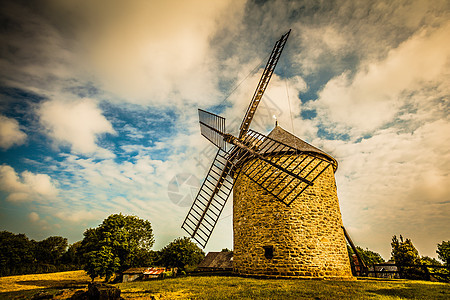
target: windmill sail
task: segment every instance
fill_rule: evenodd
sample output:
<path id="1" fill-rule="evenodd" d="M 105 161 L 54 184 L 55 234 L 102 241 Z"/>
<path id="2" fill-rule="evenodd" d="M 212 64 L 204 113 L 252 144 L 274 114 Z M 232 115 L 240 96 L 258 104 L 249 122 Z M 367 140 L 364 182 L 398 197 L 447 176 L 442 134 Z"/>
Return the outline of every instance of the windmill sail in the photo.
<path id="1" fill-rule="evenodd" d="M 252 130 L 249 130 L 244 140 L 244 144 L 253 145 L 256 154 L 246 159 L 248 161 L 241 171 L 243 173 L 265 190 L 273 195 L 288 206 L 300 196 L 332 163 L 327 160 L 314 154 L 306 152 L 302 152 L 292 147 Z M 287 154 L 297 154 L 295 155 L 285 155 Z"/>
<path id="2" fill-rule="evenodd" d="M 198 109 L 201 134 L 218 147 L 226 151 L 226 143 L 223 138 L 223 133 L 225 133 L 225 118 L 209 112 L 199 109 Z"/>
<path id="3" fill-rule="evenodd" d="M 249 139 L 247 133 L 257 107 L 268 84 L 289 35 L 290 30 L 276 42 L 245 116 L 240 128 L 239 138 L 236 138 L 225 132 L 225 119 L 217 115 L 199 109 L 199 115 L 201 134 L 219 148 L 209 171 L 181 227 L 204 248 L 208 241 L 229 196 L 233 188 L 234 181 L 231 175 L 235 170 L 237 162 L 248 160 L 255 156 L 261 159 L 261 155 L 255 153 L 254 150 L 263 145 L 265 136 L 259 137 L 255 135 Z M 287 173 L 298 180 L 309 183 L 308 181 L 272 161 L 262 158 L 269 166 Z M 261 177 L 255 180 L 254 169 L 245 168 L 248 175 L 253 180 L 261 181 Z M 264 188 L 274 191 L 270 184 L 258 183 Z M 227 142 L 235 145 L 228 153 L 226 149 Z M 263 180 L 269 183 L 274 183 L 269 180 Z"/>
<path id="4" fill-rule="evenodd" d="M 285 34 L 276 42 L 262 75 L 258 84 L 246 113 L 240 127 L 239 139 L 243 138 L 247 132 L 256 110 L 269 82 L 283 50 L 290 33 L 290 30 Z"/>
<path id="5" fill-rule="evenodd" d="M 215 158 L 205 179 L 183 223 L 182 228 L 195 240 L 204 248 L 214 228 L 230 194 L 232 190 L 234 182 L 230 175 L 231 169 L 233 165 L 229 162 L 229 154 L 219 148 Z"/>

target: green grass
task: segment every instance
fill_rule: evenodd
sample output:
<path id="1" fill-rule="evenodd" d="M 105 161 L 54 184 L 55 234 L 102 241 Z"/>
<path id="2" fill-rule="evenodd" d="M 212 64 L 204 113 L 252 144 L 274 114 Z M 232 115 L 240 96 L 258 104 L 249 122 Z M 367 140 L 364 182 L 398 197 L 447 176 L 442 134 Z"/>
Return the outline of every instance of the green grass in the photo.
<path id="1" fill-rule="evenodd" d="M 213 277 L 188 277 L 151 281 L 123 283 L 116 285 L 122 290 L 123 298 L 143 299 L 153 297 L 163 299 L 450 299 L 450 284 L 421 281 L 399 280 L 361 280 L 349 282 L 339 281 L 291 280 L 258 279 L 235 277 Z"/>
<path id="2" fill-rule="evenodd" d="M 78 289 L 85 289 L 90 279 L 85 272 L 80 270 L 81 271 L 72 271 L 52 273 L 23 275 L 0 277 L 0 299 L 30 299 L 35 294 L 41 291 L 44 291 L 54 296 L 54 299 L 64 299 L 68 298 Z"/>
<path id="3" fill-rule="evenodd" d="M 450 299 L 450 284 L 429 282 L 425 281 L 365 279 L 354 281 L 287 280 L 283 279 L 259 279 L 228 276 L 192 276 L 150 281 L 123 283 L 115 285 L 120 288 L 125 299 L 275 299 L 423 299 Z M 89 277 L 82 271 L 0 277 L 0 299 L 29 299 L 40 290 L 55 295 L 54 299 L 68 299 L 77 289 L 86 289 Z"/>

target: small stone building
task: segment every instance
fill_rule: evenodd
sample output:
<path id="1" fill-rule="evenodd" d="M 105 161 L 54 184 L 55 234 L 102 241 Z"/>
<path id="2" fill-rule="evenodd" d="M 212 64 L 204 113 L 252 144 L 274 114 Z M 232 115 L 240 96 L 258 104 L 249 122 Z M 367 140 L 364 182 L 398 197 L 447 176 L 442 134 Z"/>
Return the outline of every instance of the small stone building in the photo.
<path id="1" fill-rule="evenodd" d="M 337 168 L 337 163 L 335 159 L 321 150 L 301 140 L 277 125 L 269 135 L 269 137 L 292 147 L 304 153 L 313 153 L 327 159 L 334 167 L 329 167 L 315 180 L 314 185 L 309 187 L 288 207 L 243 174 L 237 176 L 233 192 L 233 223 L 234 243 L 233 272 L 243 276 L 322 278 L 348 280 L 353 280 L 344 236 L 334 175 Z M 306 155 L 297 153 L 283 153 L 282 155 Z M 276 153 L 265 153 L 265 155 L 280 155 Z M 289 164 L 288 158 L 285 165 Z M 249 161 L 244 164 L 253 162 Z"/>
<path id="2" fill-rule="evenodd" d="M 225 252 L 209 252 L 201 263 L 197 267 L 197 271 L 232 271 L 233 267 L 233 252 L 229 251 Z"/>

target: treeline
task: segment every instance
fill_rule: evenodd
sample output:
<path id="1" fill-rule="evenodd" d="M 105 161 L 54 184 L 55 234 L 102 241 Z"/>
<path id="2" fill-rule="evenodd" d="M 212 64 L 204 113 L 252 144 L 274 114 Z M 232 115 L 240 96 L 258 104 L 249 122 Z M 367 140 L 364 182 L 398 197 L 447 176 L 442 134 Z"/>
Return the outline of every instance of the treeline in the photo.
<path id="1" fill-rule="evenodd" d="M 52 236 L 40 241 L 31 240 L 24 234 L 16 234 L 6 231 L 0 231 L 0 276 L 55 272 L 82 269 L 80 258 L 76 255 L 77 249 L 80 245 L 80 241 L 69 246 L 66 238 L 58 236 Z"/>
<path id="2" fill-rule="evenodd" d="M 31 240 L 24 234 L 16 234 L 6 231 L 0 231 L 0 276 L 55 272 L 84 269 L 91 278 L 101 277 L 108 281 L 119 276 L 125 270 L 132 267 L 146 267 L 153 266 L 176 267 L 181 272 L 193 270 L 198 263 L 203 260 L 205 253 L 194 243 L 188 238 L 177 238 L 159 251 L 150 250 L 155 242 L 150 222 L 134 216 L 128 216 L 120 214 L 113 214 L 104 220 L 98 227 L 85 230 L 83 240 L 69 245 L 66 238 L 58 236 L 52 236 L 40 241 Z M 448 282 L 450 270 L 450 241 L 443 241 L 437 245 L 436 253 L 443 264 L 436 259 L 424 256 L 420 256 L 410 239 L 405 239 L 400 235 L 399 239 L 394 235 L 391 243 L 392 249 L 390 261 L 394 262 L 398 265 L 422 265 L 445 266 L 443 276 L 437 279 Z M 380 254 L 367 249 L 356 247 L 357 252 L 367 266 L 385 262 Z M 415 267 L 399 268 L 400 278 L 418 279 L 423 277 L 423 269 Z M 353 250 L 348 246 L 349 260 L 355 270 L 355 262 Z"/>
<path id="3" fill-rule="evenodd" d="M 113 214 L 104 220 L 98 227 L 86 229 L 82 240 L 68 246 L 67 239 L 59 236 L 52 236 L 41 241 L 30 240 L 25 234 L 16 234 L 6 231 L 0 232 L 0 276 L 55 272 L 84 269 L 91 278 L 101 277 L 108 281 L 119 276 L 124 271 L 132 267 L 148 267 L 152 266 L 175 267 L 182 273 L 194 269 L 197 264 L 202 261 L 205 256 L 204 252 L 188 238 L 177 238 L 159 251 L 150 250 L 154 244 L 154 237 L 150 222 L 134 216 L 128 216 L 120 214 Z"/>

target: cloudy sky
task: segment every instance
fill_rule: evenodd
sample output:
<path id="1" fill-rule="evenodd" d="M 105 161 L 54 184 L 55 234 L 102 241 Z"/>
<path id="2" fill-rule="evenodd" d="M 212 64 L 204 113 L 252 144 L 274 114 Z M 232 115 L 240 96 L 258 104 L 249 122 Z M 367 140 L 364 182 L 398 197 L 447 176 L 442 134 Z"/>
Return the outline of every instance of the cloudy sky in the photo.
<path id="1" fill-rule="evenodd" d="M 259 79 L 262 70 L 275 41 L 288 30 L 292 32 L 252 125 L 254 129 L 266 134 L 272 129 L 275 115 L 282 127 L 334 156 L 339 163 L 336 179 L 344 225 L 358 245 L 378 252 L 387 260 L 390 256 L 390 239 L 395 234 L 411 238 L 421 254 L 436 257 L 436 244 L 450 239 L 450 101 L 450 2 L 445 0 L 421 1 L 176 1 L 82 1 L 78 0 L 16 1 L 1 2 L 0 28 L 0 229 L 24 234 L 38 241 L 54 234 L 67 237 L 70 243 L 81 240 L 84 229 L 97 226 L 111 213 L 133 214 L 151 221 L 156 239 L 154 250 L 185 234 L 180 227 L 188 210 L 188 205 L 205 175 L 215 149 L 199 132 L 197 107 L 226 116 L 228 130 L 235 133 Z M 232 248 L 232 219 L 229 201 L 205 251 Z"/>

